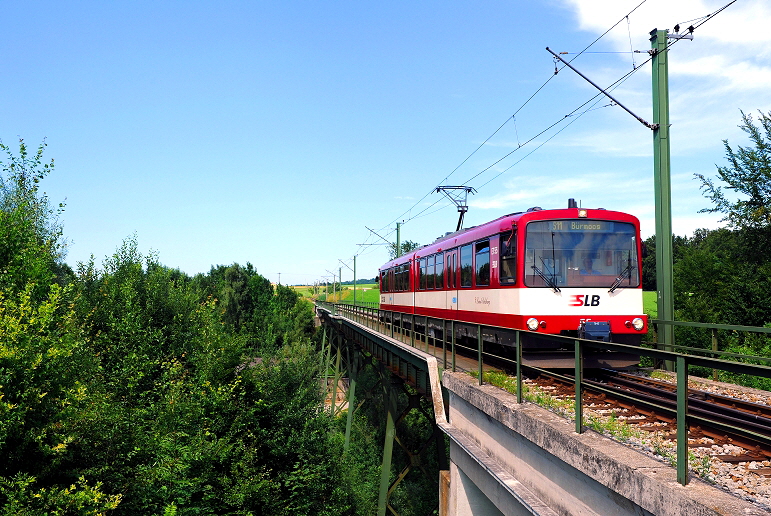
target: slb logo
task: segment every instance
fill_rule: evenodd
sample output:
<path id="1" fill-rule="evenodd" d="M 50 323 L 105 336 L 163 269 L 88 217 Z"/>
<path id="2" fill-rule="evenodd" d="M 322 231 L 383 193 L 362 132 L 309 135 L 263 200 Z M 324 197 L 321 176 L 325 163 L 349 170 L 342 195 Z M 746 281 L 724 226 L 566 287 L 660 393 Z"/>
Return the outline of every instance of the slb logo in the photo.
<path id="1" fill-rule="evenodd" d="M 600 295 L 591 295 L 591 299 L 589 295 L 572 295 L 570 299 L 570 305 L 575 307 L 580 306 L 600 306 Z"/>

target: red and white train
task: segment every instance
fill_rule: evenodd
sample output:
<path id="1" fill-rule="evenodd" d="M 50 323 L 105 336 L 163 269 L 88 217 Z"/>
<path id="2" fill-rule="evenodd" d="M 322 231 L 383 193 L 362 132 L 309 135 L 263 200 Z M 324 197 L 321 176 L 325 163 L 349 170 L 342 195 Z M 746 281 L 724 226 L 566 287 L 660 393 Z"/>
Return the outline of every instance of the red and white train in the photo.
<path id="1" fill-rule="evenodd" d="M 390 311 L 397 324 L 409 329 L 414 313 L 416 329 L 441 339 L 445 328 L 441 320 L 456 320 L 456 338 L 477 341 L 477 325 L 483 325 L 484 345 L 515 346 L 514 328 L 539 333 L 587 338 L 638 346 L 647 330 L 647 317 L 643 312 L 642 298 L 640 229 L 638 219 L 629 214 L 601 209 L 579 208 L 571 198 L 567 209 L 546 210 L 536 207 L 523 212 L 506 215 L 488 223 L 449 234 L 428 245 L 386 263 L 379 270 L 381 310 Z M 564 348 L 563 339 L 536 338 L 533 334 L 522 333 L 523 362 L 551 367 L 573 367 L 572 349 Z M 596 352 L 585 354 L 586 367 L 619 367 L 636 363 L 636 356 Z"/>

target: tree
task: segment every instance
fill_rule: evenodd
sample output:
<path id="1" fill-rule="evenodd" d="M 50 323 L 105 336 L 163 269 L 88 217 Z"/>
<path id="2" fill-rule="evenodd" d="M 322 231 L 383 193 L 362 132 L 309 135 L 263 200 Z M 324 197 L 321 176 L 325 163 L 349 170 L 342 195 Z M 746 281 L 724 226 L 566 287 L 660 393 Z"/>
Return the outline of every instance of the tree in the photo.
<path id="1" fill-rule="evenodd" d="M 416 242 L 411 241 L 407 240 L 407 241 L 401 243 L 400 247 L 401 249 L 399 256 L 403 255 L 421 247 L 421 245 Z M 391 260 L 397 258 L 396 247 L 396 243 L 390 243 L 389 246 L 389 255 Z"/>
<path id="2" fill-rule="evenodd" d="M 726 216 L 721 221 L 726 221 L 730 227 L 737 229 L 748 228 L 771 228 L 771 112 L 766 114 L 760 111 L 759 123 L 760 127 L 755 124 L 751 114 L 742 113 L 742 123 L 738 127 L 747 133 L 753 144 L 752 148 L 739 146 L 735 152 L 725 139 L 724 144 L 729 166 L 717 166 L 718 177 L 726 186 L 716 186 L 712 180 L 701 174 L 694 174 L 701 182 L 701 188 L 705 197 L 711 200 L 715 207 L 699 210 L 708 213 L 720 212 Z M 738 200 L 729 199 L 723 189 L 735 191 L 739 196 Z"/>
<path id="3" fill-rule="evenodd" d="M 57 209 L 52 208 L 46 194 L 39 191 L 41 181 L 54 170 L 54 160 L 44 163 L 43 154 L 47 145 L 44 140 L 39 146 L 34 156 L 30 156 L 26 144 L 20 138 L 18 155 L 14 155 L 10 148 L 0 141 L 0 148 L 7 156 L 4 160 L 0 160 L 2 171 L 0 178 L 0 210 L 10 213 L 20 209 L 23 213 L 23 220 L 33 226 L 39 239 L 53 250 L 58 261 L 63 260 L 66 249 L 66 243 L 62 237 L 62 228 L 58 218 L 65 206 L 63 202 L 59 204 Z"/>
<path id="4" fill-rule="evenodd" d="M 121 496 L 105 494 L 94 477 L 75 473 L 68 458 L 77 444 L 79 433 L 69 422 L 84 420 L 84 411 L 98 400 L 89 389 L 88 380 L 96 375 L 98 364 L 90 352 L 79 328 L 72 298 L 72 285 L 63 287 L 53 282 L 64 269 L 61 263 L 64 248 L 56 211 L 50 208 L 47 197 L 39 192 L 40 181 L 53 169 L 53 162 L 44 165 L 42 158 L 44 142 L 33 157 L 29 157 L 25 144 L 21 140 L 19 154 L 15 156 L 8 147 L 0 143 L 0 147 L 9 157 L 0 162 L 0 328 L 0 457 L 0 506 L 4 514 L 81 514 L 102 512 L 117 506 Z"/>
<path id="5" fill-rule="evenodd" d="M 42 143 L 34 156 L 30 157 L 25 143 L 20 139 L 18 156 L 14 154 L 9 147 L 0 142 L 0 148 L 6 155 L 0 162 L 0 272 L 0 290 L 18 292 L 25 289 L 28 283 L 33 285 L 32 300 L 39 301 L 45 298 L 50 284 L 56 278 L 66 275 L 68 268 L 63 262 L 66 246 L 58 219 L 64 205 L 60 204 L 57 210 L 51 208 L 47 196 L 39 191 L 41 181 L 53 170 L 53 160 L 49 163 L 43 163 L 43 153 L 46 143 Z"/>

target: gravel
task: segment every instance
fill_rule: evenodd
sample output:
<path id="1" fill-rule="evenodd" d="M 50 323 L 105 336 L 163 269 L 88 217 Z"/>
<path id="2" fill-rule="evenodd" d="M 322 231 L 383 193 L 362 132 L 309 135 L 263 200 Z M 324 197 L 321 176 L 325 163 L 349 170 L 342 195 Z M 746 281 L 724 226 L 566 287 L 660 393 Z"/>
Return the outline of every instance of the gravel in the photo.
<path id="1" fill-rule="evenodd" d="M 721 460 L 718 456 L 747 454 L 747 450 L 732 444 L 719 445 L 706 436 L 696 439 L 689 439 L 689 444 L 701 446 L 690 448 L 689 459 L 690 473 L 771 513 L 771 460 L 732 463 Z M 584 416 L 586 421 L 599 421 L 593 426 L 605 435 L 634 448 L 658 460 L 671 465 L 675 465 L 676 441 L 663 437 L 672 431 L 665 423 L 649 423 L 642 428 L 634 423 L 635 419 L 644 419 L 643 416 L 624 416 L 625 409 L 609 409 L 600 405 L 585 407 Z M 748 388 L 701 378 L 689 377 L 689 387 L 695 389 L 771 406 L 771 392 Z M 676 384 L 675 375 L 665 372 L 657 372 L 656 379 Z M 630 423 L 631 431 L 619 431 L 614 421 Z M 564 408 L 558 408 L 556 412 L 571 416 Z M 548 392 L 553 389 L 538 386 L 542 391 Z M 640 376 L 648 376 L 648 372 L 639 372 Z"/>

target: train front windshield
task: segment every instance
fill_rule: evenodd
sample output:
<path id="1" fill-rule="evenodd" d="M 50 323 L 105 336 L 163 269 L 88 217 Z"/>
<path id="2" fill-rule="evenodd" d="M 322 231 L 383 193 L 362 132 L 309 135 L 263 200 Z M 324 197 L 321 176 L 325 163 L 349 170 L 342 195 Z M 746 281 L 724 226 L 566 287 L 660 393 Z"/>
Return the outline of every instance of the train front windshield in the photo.
<path id="1" fill-rule="evenodd" d="M 637 287 L 639 283 L 639 263 L 637 249 L 637 236 L 634 224 L 602 220 L 568 219 L 560 220 L 530 222 L 527 226 L 525 250 L 525 285 L 532 287 L 601 287 L 612 288 Z"/>

